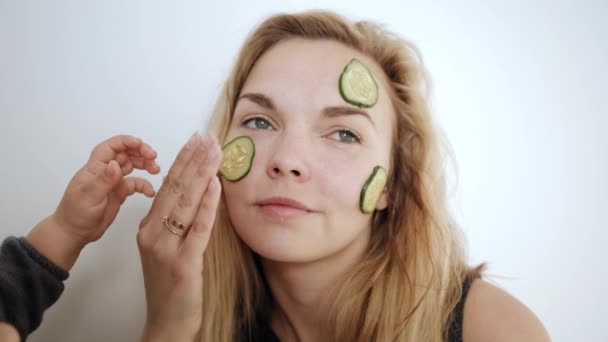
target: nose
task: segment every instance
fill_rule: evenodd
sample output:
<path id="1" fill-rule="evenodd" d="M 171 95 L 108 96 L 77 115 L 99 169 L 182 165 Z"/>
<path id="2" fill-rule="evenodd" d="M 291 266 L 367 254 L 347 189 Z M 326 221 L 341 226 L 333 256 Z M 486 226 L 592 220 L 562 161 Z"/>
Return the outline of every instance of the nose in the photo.
<path id="1" fill-rule="evenodd" d="M 275 142 L 268 166 L 267 171 L 268 176 L 272 179 L 286 177 L 298 182 L 304 182 L 308 180 L 310 176 L 310 171 L 306 161 L 306 149 L 304 139 L 295 137 L 289 137 L 285 134 L 282 138 Z"/>

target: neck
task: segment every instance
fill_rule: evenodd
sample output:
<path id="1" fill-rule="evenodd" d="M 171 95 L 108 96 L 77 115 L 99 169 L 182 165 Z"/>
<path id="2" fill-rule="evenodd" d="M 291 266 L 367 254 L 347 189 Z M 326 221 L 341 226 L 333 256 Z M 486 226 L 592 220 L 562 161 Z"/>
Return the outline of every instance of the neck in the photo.
<path id="1" fill-rule="evenodd" d="M 367 250 L 370 231 L 366 230 L 344 248 L 337 252 L 314 261 L 304 262 L 280 262 L 263 259 L 262 263 L 267 281 L 272 293 L 274 304 L 271 315 L 270 324 L 273 330 L 282 341 L 320 341 L 327 340 L 324 333 L 319 327 L 328 320 L 331 304 L 325 296 L 333 283 L 340 275 L 349 270 L 362 259 Z"/>

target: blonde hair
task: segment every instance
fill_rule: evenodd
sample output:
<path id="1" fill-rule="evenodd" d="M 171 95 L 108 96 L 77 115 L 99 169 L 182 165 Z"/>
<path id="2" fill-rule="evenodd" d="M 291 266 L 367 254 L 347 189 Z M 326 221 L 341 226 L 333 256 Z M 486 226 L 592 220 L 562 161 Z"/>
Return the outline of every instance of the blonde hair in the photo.
<path id="1" fill-rule="evenodd" d="M 383 69 L 389 84 L 390 95 L 396 116 L 388 184 L 389 206 L 384 210 L 375 212 L 372 217 L 372 237 L 368 252 L 363 262 L 337 279 L 330 292 L 335 300 L 326 328 L 332 341 L 443 341 L 461 295 L 464 280 L 480 276 L 485 266 L 467 267 L 462 238 L 449 213 L 445 193 L 443 141 L 434 125 L 429 108 L 429 80 L 420 54 L 414 45 L 376 24 L 364 21 L 350 22 L 336 14 L 324 11 L 312 11 L 296 14 L 280 14 L 268 18 L 248 37 L 218 100 L 209 128 L 221 141 L 225 139 L 239 93 L 256 61 L 271 47 L 290 38 L 321 39 L 337 41 L 369 56 Z M 268 318 L 271 302 L 271 296 L 255 255 L 237 236 L 227 215 L 226 204 L 223 197 L 205 256 L 204 269 L 204 314 L 200 341 L 234 341 L 254 329 L 258 323 Z"/>

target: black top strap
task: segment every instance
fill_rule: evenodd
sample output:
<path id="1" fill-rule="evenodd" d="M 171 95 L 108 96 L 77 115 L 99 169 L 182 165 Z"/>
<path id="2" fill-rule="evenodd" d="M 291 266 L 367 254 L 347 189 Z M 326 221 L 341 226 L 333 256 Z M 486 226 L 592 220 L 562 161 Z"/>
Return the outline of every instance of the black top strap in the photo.
<path id="1" fill-rule="evenodd" d="M 449 326 L 448 335 L 448 342 L 462 342 L 463 338 L 464 309 L 465 304 L 468 293 L 471 285 L 476 278 L 471 277 L 467 277 L 464 282 L 463 287 L 462 294 L 460 299 L 453 312 L 452 320 Z"/>

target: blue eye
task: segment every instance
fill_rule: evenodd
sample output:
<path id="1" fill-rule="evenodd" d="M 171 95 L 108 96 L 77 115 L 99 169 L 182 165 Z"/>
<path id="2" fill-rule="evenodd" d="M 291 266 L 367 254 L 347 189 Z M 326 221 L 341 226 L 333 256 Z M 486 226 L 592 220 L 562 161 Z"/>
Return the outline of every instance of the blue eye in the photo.
<path id="1" fill-rule="evenodd" d="M 274 130 L 274 128 L 271 123 L 267 120 L 263 118 L 259 117 L 253 117 L 243 122 L 242 125 L 253 129 Z"/>
<path id="2" fill-rule="evenodd" d="M 336 131 L 329 136 L 333 139 L 341 142 L 350 144 L 355 143 L 361 143 L 361 140 L 356 134 L 349 130 L 343 129 Z"/>

